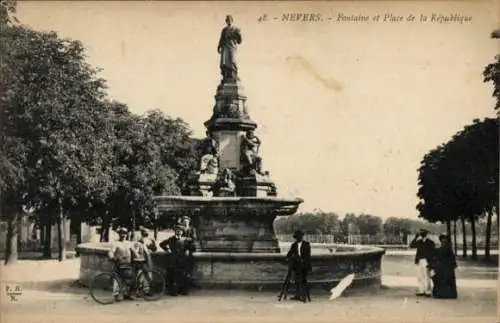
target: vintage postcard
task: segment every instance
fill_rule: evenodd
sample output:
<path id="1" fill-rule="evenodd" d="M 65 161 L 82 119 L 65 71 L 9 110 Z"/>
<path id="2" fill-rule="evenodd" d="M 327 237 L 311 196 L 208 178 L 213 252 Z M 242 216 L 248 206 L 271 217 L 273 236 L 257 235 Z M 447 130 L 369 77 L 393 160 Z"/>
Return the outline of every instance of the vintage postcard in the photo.
<path id="1" fill-rule="evenodd" d="M 500 1 L 263 1 L 259 2 L 87 1 L 0 1 L 1 80 L 0 233 L 1 322 L 241 322 L 494 322 L 498 316 L 499 168 L 498 133 L 500 82 Z"/>

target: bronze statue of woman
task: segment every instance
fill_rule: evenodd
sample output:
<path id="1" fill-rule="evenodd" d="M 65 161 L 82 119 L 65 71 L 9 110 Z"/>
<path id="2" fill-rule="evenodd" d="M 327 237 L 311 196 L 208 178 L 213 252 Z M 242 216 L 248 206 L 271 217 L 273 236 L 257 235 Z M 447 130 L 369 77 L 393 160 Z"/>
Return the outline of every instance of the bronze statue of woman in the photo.
<path id="1" fill-rule="evenodd" d="M 220 55 L 220 67 L 224 82 L 229 80 L 234 81 L 238 80 L 237 73 L 238 69 L 236 59 L 237 45 L 241 43 L 242 39 L 241 33 L 239 28 L 233 26 L 233 19 L 229 14 L 226 18 L 226 22 L 227 26 L 223 28 L 218 45 L 218 51 Z"/>

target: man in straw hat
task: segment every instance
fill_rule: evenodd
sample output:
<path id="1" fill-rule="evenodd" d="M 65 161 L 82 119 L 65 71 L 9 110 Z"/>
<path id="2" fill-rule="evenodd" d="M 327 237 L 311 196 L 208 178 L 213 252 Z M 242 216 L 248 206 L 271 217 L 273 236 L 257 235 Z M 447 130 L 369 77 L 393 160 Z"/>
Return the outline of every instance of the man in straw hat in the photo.
<path id="1" fill-rule="evenodd" d="M 286 257 L 289 263 L 290 268 L 294 272 L 296 288 L 295 295 L 290 299 L 305 302 L 308 291 L 307 288 L 307 276 L 312 270 L 310 259 L 311 255 L 311 250 L 310 243 L 304 240 L 303 241 L 304 233 L 300 230 L 296 230 L 293 236 L 296 241 L 292 244 Z"/>
<path id="2" fill-rule="evenodd" d="M 416 248 L 415 263 L 418 267 L 418 289 L 417 296 L 424 296 L 431 297 L 432 290 L 431 285 L 430 269 L 429 265 L 433 258 L 435 250 L 435 245 L 433 241 L 428 238 L 428 231 L 424 229 L 420 229 L 420 231 L 416 234 L 414 238 L 410 243 L 410 248 Z"/>

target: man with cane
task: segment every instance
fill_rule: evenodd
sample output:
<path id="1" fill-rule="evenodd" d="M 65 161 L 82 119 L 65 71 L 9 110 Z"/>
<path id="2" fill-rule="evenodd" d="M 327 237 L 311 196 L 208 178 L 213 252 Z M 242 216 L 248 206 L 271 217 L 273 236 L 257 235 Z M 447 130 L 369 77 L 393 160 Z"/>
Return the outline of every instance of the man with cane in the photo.
<path id="1" fill-rule="evenodd" d="M 293 236 L 296 241 L 292 245 L 286 257 L 288 261 L 289 269 L 289 273 L 293 272 L 294 273 L 296 288 L 295 295 L 290 299 L 306 302 L 306 297 L 310 302 L 309 289 L 307 283 L 307 276 L 312 270 L 310 258 L 311 256 L 311 248 L 309 242 L 303 240 L 304 233 L 298 229 Z M 288 281 L 284 283 L 288 289 Z M 287 275 L 288 280 L 290 275 Z"/>

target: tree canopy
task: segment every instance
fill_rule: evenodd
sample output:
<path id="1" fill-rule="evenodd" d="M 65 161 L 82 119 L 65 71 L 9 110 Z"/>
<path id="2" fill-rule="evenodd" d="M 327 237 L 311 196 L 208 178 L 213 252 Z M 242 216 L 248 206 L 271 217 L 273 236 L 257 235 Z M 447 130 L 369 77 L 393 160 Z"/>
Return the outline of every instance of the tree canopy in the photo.
<path id="1" fill-rule="evenodd" d="M 196 165 L 195 141 L 191 137 L 189 126 L 182 119 L 173 119 L 159 111 L 151 111 L 143 115 L 133 114 L 125 104 L 108 100 L 106 89 L 106 83 L 99 75 L 100 70 L 87 63 L 85 47 L 81 42 L 60 37 L 54 32 L 42 32 L 14 23 L 15 0 L 1 5 L 2 27 L 0 31 L 0 42 L 2 46 L 0 65 L 1 79 L 0 103 L 2 107 L 0 166 L 0 180 L 2 217 L 12 222 L 22 213 L 22 207 L 33 207 L 41 223 L 48 225 L 55 223 L 61 224 L 67 218 L 77 222 L 100 223 L 106 226 L 125 225 L 131 227 L 141 224 L 152 225 L 156 212 L 153 196 L 159 194 L 180 194 L 184 181 Z"/>

